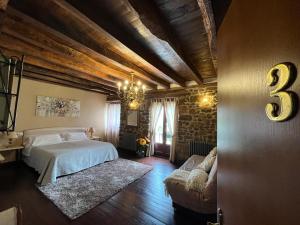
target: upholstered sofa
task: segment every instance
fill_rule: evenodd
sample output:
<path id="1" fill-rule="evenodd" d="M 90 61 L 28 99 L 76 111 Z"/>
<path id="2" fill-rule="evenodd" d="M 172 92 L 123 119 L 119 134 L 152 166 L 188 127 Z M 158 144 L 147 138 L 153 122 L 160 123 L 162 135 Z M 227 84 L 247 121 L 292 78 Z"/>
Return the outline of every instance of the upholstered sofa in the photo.
<path id="1" fill-rule="evenodd" d="M 205 156 L 194 155 L 189 158 L 181 167 L 173 172 L 170 176 L 165 179 L 165 186 L 167 194 L 171 196 L 173 203 L 173 207 L 179 206 L 199 213 L 206 214 L 211 214 L 216 213 L 217 209 L 217 164 L 216 147 L 208 156 L 204 157 Z M 207 159 L 210 157 L 214 157 L 215 158 Z M 193 183 L 191 186 L 191 182 Z"/>

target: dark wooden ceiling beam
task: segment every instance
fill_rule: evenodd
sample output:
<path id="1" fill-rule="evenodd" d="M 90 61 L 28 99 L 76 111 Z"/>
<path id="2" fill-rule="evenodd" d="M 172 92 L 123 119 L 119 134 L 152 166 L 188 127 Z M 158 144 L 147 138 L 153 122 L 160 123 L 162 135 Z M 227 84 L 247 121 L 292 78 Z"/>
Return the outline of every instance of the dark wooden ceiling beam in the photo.
<path id="1" fill-rule="evenodd" d="M 214 17 L 211 0 L 197 0 L 201 13 L 204 26 L 207 34 L 210 51 L 215 70 L 216 72 L 217 70 L 217 59 L 216 40 L 216 29 Z"/>
<path id="2" fill-rule="evenodd" d="M 126 74 L 119 71 L 114 70 L 108 67 L 93 60 L 79 52 L 73 49 L 68 48 L 65 46 L 59 46 L 60 50 L 56 50 L 54 45 L 47 46 L 46 44 L 43 44 L 36 41 L 31 37 L 25 36 L 5 27 L 3 29 L 3 38 L 10 38 L 13 42 L 6 41 L 6 44 L 13 43 L 16 50 L 27 52 L 27 54 L 31 54 L 35 56 L 43 55 L 47 60 L 54 63 L 59 64 L 60 62 L 69 66 L 81 72 L 87 72 L 103 79 L 114 81 L 125 80 L 130 78 L 129 74 Z M 153 84 L 144 81 L 149 87 L 153 88 L 155 86 Z M 44 37 L 45 42 L 51 43 L 51 40 Z"/>
<path id="3" fill-rule="evenodd" d="M 175 89 L 167 90 L 152 90 L 146 93 L 146 94 L 145 98 L 148 99 L 158 98 L 173 97 L 178 97 L 183 96 L 190 93 L 190 91 L 195 89 L 196 88 L 217 88 L 217 83 L 215 80 L 215 82 L 204 84 L 188 87 L 183 88 L 181 87 Z M 110 96 L 113 97 L 114 95 Z"/>
<path id="4" fill-rule="evenodd" d="M 27 64 L 25 64 L 24 67 L 24 72 L 28 72 L 33 73 L 38 75 L 51 77 L 66 81 L 75 82 L 75 83 L 84 85 L 94 89 L 98 89 L 109 93 L 111 94 L 115 94 L 117 93 L 117 89 L 112 87 L 106 86 L 93 81 L 72 76 L 73 75 L 64 74 L 46 69 L 34 66 Z"/>
<path id="5" fill-rule="evenodd" d="M 92 74 L 103 79 L 109 80 L 113 81 L 114 79 L 108 75 L 103 73 L 99 70 L 93 69 L 88 66 L 81 64 L 79 64 L 71 60 L 66 57 L 62 57 L 61 55 L 48 50 L 44 47 L 38 46 L 33 46 L 28 42 L 32 42 L 31 40 L 25 41 L 17 38 L 6 33 L 3 28 L 3 32 L 0 37 L 0 46 L 6 48 L 14 50 L 21 52 L 26 55 L 29 55 L 43 58 L 50 62 L 55 63 L 55 64 L 65 66 L 84 73 L 87 72 L 87 73 Z"/>
<path id="6" fill-rule="evenodd" d="M 6 48 L 10 48 L 10 47 L 17 51 L 21 52 L 27 56 L 30 56 L 30 55 L 36 57 L 42 56 L 48 61 L 55 64 L 72 68 L 73 69 L 82 72 L 87 72 L 91 74 L 95 74 L 102 78 L 107 80 L 112 79 L 109 77 L 103 77 L 103 76 L 99 71 L 95 71 L 89 67 L 85 65 L 81 64 L 80 67 L 78 64 L 71 60 L 61 56 L 60 55 L 47 50 L 41 46 L 34 47 L 25 43 L 24 43 L 20 40 L 16 39 L 15 40 L 13 36 L 10 36 L 5 33 L 3 33 L 0 38 L 0 46 Z M 116 80 L 111 80 L 114 81 L 118 81 Z M 26 58 L 25 60 L 27 60 L 27 57 Z"/>
<path id="7" fill-rule="evenodd" d="M 68 65 L 77 70 L 83 72 L 87 72 L 91 74 L 95 74 L 95 75 L 104 79 L 112 79 L 111 76 L 120 79 L 129 79 L 130 77 L 129 75 L 113 71 L 109 68 L 103 68 L 101 64 L 89 62 L 90 64 L 86 63 L 78 54 L 75 57 L 73 56 L 63 54 L 61 51 L 56 51 L 52 48 L 37 42 L 34 40 L 9 29 L 3 26 L 1 41 L 3 41 L 2 46 L 5 47 L 11 46 L 13 48 L 17 50 L 26 52 L 26 54 L 30 54 L 36 56 L 42 56 L 48 60 L 57 64 L 61 64 L 60 63 Z M 113 76 L 108 72 L 115 72 Z M 103 73 L 102 70 L 106 70 L 107 73 Z"/>
<path id="8" fill-rule="evenodd" d="M 158 58 L 155 54 L 148 54 L 143 47 L 135 48 L 136 42 L 129 37 L 126 37 L 129 43 L 125 43 L 125 40 L 118 40 L 123 38 L 121 37 L 115 37 L 106 31 L 100 26 L 79 11 L 71 5 L 65 1 L 49 0 L 38 2 L 34 1 L 35 6 L 37 4 L 51 14 L 52 19 L 57 22 L 59 21 L 59 24 L 52 23 L 51 26 L 54 28 L 94 50 L 122 64 L 132 62 L 146 71 L 151 70 L 154 74 L 170 81 L 181 85 L 185 85 L 185 79 L 179 76 L 171 69 L 162 62 Z M 44 22 L 50 19 L 46 18 Z M 82 36 L 77 34 L 82 33 Z M 129 47 L 126 45 L 133 45 Z"/>
<path id="9" fill-rule="evenodd" d="M 9 0 L 0 0 L 0 33 L 1 33 L 3 21 L 5 16 L 5 13 Z"/>
<path id="10" fill-rule="evenodd" d="M 24 71 L 23 75 L 26 79 L 27 78 L 39 81 L 46 82 L 58 85 L 79 89 L 87 91 L 95 92 L 100 94 L 109 95 L 109 93 L 104 91 L 91 88 L 84 85 L 81 85 L 76 83 L 63 80 L 52 77 L 44 76 L 39 75 L 41 74 L 36 74 L 29 72 Z"/>
<path id="11" fill-rule="evenodd" d="M 197 69 L 186 54 L 183 48 L 181 42 L 177 38 L 177 36 L 172 28 L 158 8 L 153 0 L 129 0 L 131 5 L 139 15 L 141 22 L 149 29 L 151 33 L 160 39 L 166 41 L 174 50 L 181 59 L 191 71 L 191 76 L 192 74 L 194 80 L 199 84 L 203 83 L 203 79 Z"/>
<path id="12" fill-rule="evenodd" d="M 56 3 L 56 7 L 58 4 L 63 10 L 68 12 L 69 16 L 71 15 L 77 18 L 82 24 L 86 24 L 85 26 L 86 28 L 88 23 L 93 29 L 99 28 L 95 32 L 106 38 L 116 47 L 119 52 L 128 55 L 137 63 L 141 62 L 150 66 L 161 72 L 175 83 L 184 86 L 186 81 L 173 70 L 162 61 L 161 61 L 157 55 L 147 49 L 143 46 L 130 35 L 126 35 L 123 33 L 119 33 L 120 29 L 117 24 L 110 23 L 111 20 L 105 20 L 106 23 L 109 23 L 110 30 L 102 27 L 99 21 L 103 21 L 104 18 L 101 18 L 101 14 L 97 13 L 93 8 L 88 8 L 81 4 L 78 10 L 70 4 L 65 1 L 52 0 L 48 0 Z M 82 13 L 83 9 L 85 9 L 85 14 Z M 77 1 L 68 1 L 72 3 Z M 56 15 L 58 14 L 56 8 Z"/>
<path id="13" fill-rule="evenodd" d="M 57 65 L 46 60 L 46 59 L 39 57 L 35 57 L 28 54 L 27 53 L 25 60 L 26 63 L 39 67 L 46 69 L 47 69 L 65 74 L 70 74 L 80 78 L 85 79 L 91 80 L 101 84 L 103 84 L 110 87 L 115 88 L 116 86 L 115 82 L 110 81 L 102 79 L 93 75 L 86 73 L 82 73 L 78 71 L 68 67 Z M 15 49 L 11 49 L 3 47 L 1 47 L 1 49 L 4 54 L 11 56 L 16 56 L 20 57 L 24 54 L 23 51 L 16 51 Z M 1 42 L 0 45 L 1 46 Z"/>
<path id="14" fill-rule="evenodd" d="M 123 79 L 130 79 L 129 72 L 133 71 L 137 78 L 141 79 L 142 82 L 153 89 L 156 89 L 155 85 L 159 85 L 164 87 L 168 87 L 169 83 L 159 78 L 154 77 L 142 71 L 135 71 L 116 62 L 83 45 L 76 41 L 44 25 L 13 9 L 9 6 L 8 11 L 8 16 L 5 21 L 6 28 L 6 32 L 22 40 L 26 40 L 32 44 L 44 47 L 45 49 L 47 46 L 49 51 L 54 51 L 59 54 L 63 54 L 64 56 L 78 61 L 82 64 L 92 65 L 92 67 L 97 68 L 111 75 Z"/>
<path id="15" fill-rule="evenodd" d="M 77 88 L 78 87 L 83 88 L 87 90 L 92 90 L 100 92 L 104 94 L 114 94 L 116 93 L 111 93 L 108 91 L 101 89 L 101 88 L 88 85 L 82 82 L 83 83 L 78 83 L 74 81 L 59 77 L 58 78 L 51 75 L 51 76 L 45 74 L 37 73 L 32 72 L 27 70 L 24 70 L 23 73 L 24 76 L 29 76 L 38 78 L 46 80 L 53 81 L 57 83 L 66 84 L 72 85 Z"/>

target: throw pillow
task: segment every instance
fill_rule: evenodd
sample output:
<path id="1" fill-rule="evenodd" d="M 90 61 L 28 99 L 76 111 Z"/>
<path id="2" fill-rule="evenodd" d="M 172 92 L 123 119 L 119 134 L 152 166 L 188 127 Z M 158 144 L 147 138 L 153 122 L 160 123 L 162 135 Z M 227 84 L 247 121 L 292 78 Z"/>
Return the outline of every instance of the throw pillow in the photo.
<path id="1" fill-rule="evenodd" d="M 206 157 L 196 168 L 204 170 L 205 172 L 209 173 L 209 172 L 211 169 L 216 158 L 216 156 L 207 155 Z"/>
<path id="2" fill-rule="evenodd" d="M 188 179 L 186 183 L 186 190 L 188 191 L 192 190 L 195 191 L 202 192 L 205 187 L 206 183 L 206 182 L 208 179 L 208 175 L 204 170 L 200 169 L 195 169 L 190 172 Z"/>
<path id="3" fill-rule="evenodd" d="M 210 151 L 209 155 L 212 156 L 216 156 L 217 154 L 217 147 L 215 147 Z"/>

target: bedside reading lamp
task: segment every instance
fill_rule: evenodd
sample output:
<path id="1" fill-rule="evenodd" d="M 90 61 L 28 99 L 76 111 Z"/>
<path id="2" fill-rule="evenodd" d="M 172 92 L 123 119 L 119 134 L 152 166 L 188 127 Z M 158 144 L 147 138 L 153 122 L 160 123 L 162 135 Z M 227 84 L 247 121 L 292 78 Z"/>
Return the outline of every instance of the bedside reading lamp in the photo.
<path id="1" fill-rule="evenodd" d="M 94 131 L 95 133 L 95 129 L 92 127 L 91 126 L 88 130 L 88 131 L 90 134 L 91 139 L 93 136 Z"/>
<path id="2" fill-rule="evenodd" d="M 11 145 L 12 145 L 15 140 L 18 139 L 18 136 L 16 132 L 9 132 L 7 136 L 8 140 L 8 144 Z"/>

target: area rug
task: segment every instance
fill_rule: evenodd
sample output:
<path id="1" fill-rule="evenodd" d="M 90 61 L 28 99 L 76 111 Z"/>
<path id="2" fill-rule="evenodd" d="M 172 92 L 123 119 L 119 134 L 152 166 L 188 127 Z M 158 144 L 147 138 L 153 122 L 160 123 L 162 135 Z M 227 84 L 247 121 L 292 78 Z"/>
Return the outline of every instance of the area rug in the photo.
<path id="1" fill-rule="evenodd" d="M 118 159 L 113 161 L 104 163 L 82 171 L 74 174 L 62 177 L 57 179 L 56 183 L 38 187 L 41 192 L 46 196 L 66 215 L 71 219 L 76 219 L 93 208 L 111 197 L 129 184 L 140 178 L 152 169 L 152 167 L 147 165 L 124 159 Z"/>

